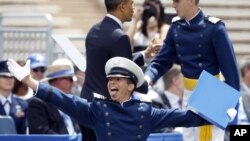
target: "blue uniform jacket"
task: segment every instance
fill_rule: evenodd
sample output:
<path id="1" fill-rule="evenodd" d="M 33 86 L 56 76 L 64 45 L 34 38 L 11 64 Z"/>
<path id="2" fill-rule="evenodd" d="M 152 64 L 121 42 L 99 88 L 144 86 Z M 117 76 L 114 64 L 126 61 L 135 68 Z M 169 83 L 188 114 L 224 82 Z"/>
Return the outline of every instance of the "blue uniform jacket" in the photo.
<path id="1" fill-rule="evenodd" d="M 122 105 L 118 103 L 111 100 L 103 99 L 95 99 L 89 104 L 86 99 L 83 99 L 76 96 L 63 94 L 63 92 L 46 84 L 40 83 L 36 96 L 40 98 L 53 104 L 66 113 L 84 125 L 94 130 L 98 141 L 146 141 L 147 138 L 152 130 L 159 129 L 165 127 L 184 126 L 186 127 L 203 125 L 209 123 L 207 121 L 190 111 L 183 111 L 175 109 L 158 109 L 152 108 L 150 103 L 144 102 L 137 100 L 131 100 L 126 102 Z"/>
<path id="2" fill-rule="evenodd" d="M 150 64 L 146 70 L 145 75 L 149 76 L 153 82 L 153 83 L 161 76 L 172 67 L 173 63 L 179 63 L 181 66 L 181 71 L 185 77 L 194 79 L 198 79 L 202 71 L 205 70 L 211 74 L 216 75 L 221 71 L 225 79 L 225 82 L 234 88 L 239 90 L 239 76 L 234 52 L 232 44 L 228 36 L 227 31 L 223 22 L 219 21 L 215 18 L 207 18 L 201 10 L 197 16 L 188 22 L 186 20 L 182 19 L 173 22 L 168 32 L 162 48 L 157 56 L 152 60 Z"/>
<path id="3" fill-rule="evenodd" d="M 18 134 L 26 134 L 27 122 L 27 118 L 26 113 L 27 115 L 28 102 L 23 100 L 19 98 L 14 95 L 12 95 L 12 101 L 10 107 L 10 114 L 9 114 L 13 119 L 15 123 L 16 129 Z M 6 113 L 3 106 L 2 105 L 1 103 L 0 106 L 0 115 L 6 115 Z"/>

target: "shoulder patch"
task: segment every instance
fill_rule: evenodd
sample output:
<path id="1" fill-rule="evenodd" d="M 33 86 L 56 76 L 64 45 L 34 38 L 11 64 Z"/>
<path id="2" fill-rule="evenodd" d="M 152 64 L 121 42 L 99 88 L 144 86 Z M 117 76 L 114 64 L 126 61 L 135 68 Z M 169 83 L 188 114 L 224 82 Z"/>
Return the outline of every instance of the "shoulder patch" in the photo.
<path id="1" fill-rule="evenodd" d="M 214 24 L 215 24 L 220 21 L 222 20 L 216 17 L 210 16 L 208 16 L 207 19 L 208 21 Z"/>
<path id="2" fill-rule="evenodd" d="M 173 23 L 178 21 L 182 19 L 178 16 L 174 16 L 176 17 L 173 17 L 171 22 Z"/>
<path id="3" fill-rule="evenodd" d="M 103 99 L 103 100 L 107 98 L 102 95 L 94 92 L 93 95 L 94 98 L 99 99 Z"/>

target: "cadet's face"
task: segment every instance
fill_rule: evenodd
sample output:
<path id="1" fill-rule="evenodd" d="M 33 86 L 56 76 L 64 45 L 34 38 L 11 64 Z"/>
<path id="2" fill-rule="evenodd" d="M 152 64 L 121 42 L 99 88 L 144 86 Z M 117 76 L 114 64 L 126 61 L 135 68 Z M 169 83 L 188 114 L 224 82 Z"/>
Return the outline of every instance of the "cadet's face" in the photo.
<path id="1" fill-rule="evenodd" d="M 13 89 L 14 85 L 14 81 L 15 81 L 14 77 L 12 77 L 0 76 L 0 90 L 3 91 L 11 91 Z"/>
<path id="2" fill-rule="evenodd" d="M 128 83 L 128 79 L 126 78 L 114 77 L 110 77 L 108 81 L 108 84 L 107 84 L 110 96 L 112 100 L 119 102 L 123 102 L 129 99 L 134 86 L 133 85 L 133 84 Z"/>
<path id="3" fill-rule="evenodd" d="M 177 15 L 182 18 L 186 18 L 186 13 L 189 13 L 186 11 L 189 11 L 189 7 L 190 9 L 188 2 L 190 1 L 188 0 L 173 0 L 172 6 L 176 11 Z"/>

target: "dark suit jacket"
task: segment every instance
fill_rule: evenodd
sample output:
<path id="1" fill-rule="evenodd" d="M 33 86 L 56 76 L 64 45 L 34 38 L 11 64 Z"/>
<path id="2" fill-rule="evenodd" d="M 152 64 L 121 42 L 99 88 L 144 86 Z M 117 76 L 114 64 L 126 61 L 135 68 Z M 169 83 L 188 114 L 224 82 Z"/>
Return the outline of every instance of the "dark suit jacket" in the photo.
<path id="1" fill-rule="evenodd" d="M 68 132 L 65 123 L 64 125 L 64 120 L 62 116 L 60 114 L 58 110 L 55 106 L 42 100 L 34 97 L 29 100 L 29 106 L 27 115 L 28 119 L 28 123 L 30 132 L 30 134 L 68 134 Z M 78 134 L 80 130 L 78 124 L 72 120 L 76 131 Z"/>
<path id="2" fill-rule="evenodd" d="M 106 63 L 110 58 L 118 56 L 124 57 L 128 58 L 132 60 L 140 66 L 144 66 L 144 59 L 142 53 L 136 53 L 132 54 L 131 46 L 129 38 L 123 31 L 118 23 L 112 19 L 106 16 L 101 22 L 93 26 L 89 32 L 86 38 L 86 56 L 87 60 L 86 76 L 84 85 L 80 96 L 89 100 L 92 100 L 93 96 L 92 93 L 94 92 L 105 96 L 106 97 L 110 97 L 108 93 L 107 86 L 107 81 L 105 72 L 104 68 Z"/>
<path id="3" fill-rule="evenodd" d="M 26 115 L 28 104 L 27 102 L 19 98 L 14 95 L 12 95 L 12 101 L 10 107 L 10 115 L 13 119 L 15 123 L 16 129 L 18 134 L 25 134 L 26 132 L 27 124 Z M 2 104 L 0 104 L 0 115 L 6 115 L 6 113 Z"/>

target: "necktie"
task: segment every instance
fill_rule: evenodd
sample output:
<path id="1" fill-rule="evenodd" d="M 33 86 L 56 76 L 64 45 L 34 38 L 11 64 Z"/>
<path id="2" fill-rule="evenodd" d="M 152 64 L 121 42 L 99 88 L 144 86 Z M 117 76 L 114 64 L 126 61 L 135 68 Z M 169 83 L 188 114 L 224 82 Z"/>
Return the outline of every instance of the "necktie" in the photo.
<path id="1" fill-rule="evenodd" d="M 180 98 L 179 97 L 178 104 L 180 109 L 182 109 L 182 100 L 184 99 Z"/>
<path id="2" fill-rule="evenodd" d="M 7 99 L 4 104 L 3 104 L 5 112 L 6 112 L 6 115 L 9 115 L 10 111 L 10 103 Z"/>

